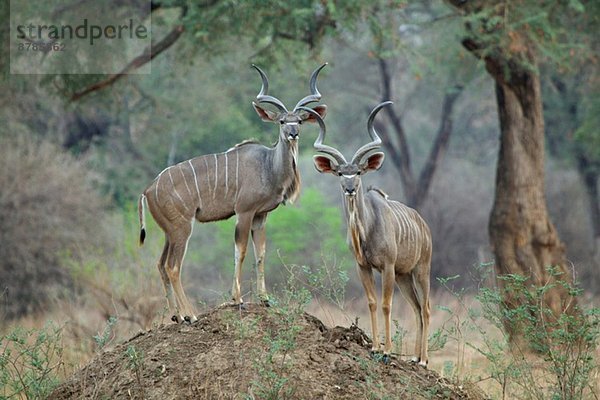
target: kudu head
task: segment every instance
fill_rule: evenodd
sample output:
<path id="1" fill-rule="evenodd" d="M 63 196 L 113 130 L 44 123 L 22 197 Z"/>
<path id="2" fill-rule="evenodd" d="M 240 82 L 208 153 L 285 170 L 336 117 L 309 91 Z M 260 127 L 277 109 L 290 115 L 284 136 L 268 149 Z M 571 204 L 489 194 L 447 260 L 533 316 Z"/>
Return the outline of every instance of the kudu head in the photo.
<path id="1" fill-rule="evenodd" d="M 348 201 L 353 202 L 360 189 L 362 175 L 370 171 L 378 170 L 382 165 L 385 155 L 381 152 L 373 152 L 381 147 L 382 142 L 374 128 L 373 123 L 375 116 L 384 106 L 391 105 L 392 101 L 386 101 L 376 106 L 371 112 L 368 119 L 367 126 L 368 132 L 372 141 L 364 145 L 355 152 L 350 162 L 348 162 L 340 151 L 322 143 L 325 137 L 326 130 L 325 125 L 321 118 L 315 112 L 310 109 L 304 108 L 305 111 L 312 114 L 320 126 L 320 132 L 318 137 L 313 146 L 320 154 L 313 156 L 314 164 L 317 170 L 321 173 L 330 173 L 339 176 L 341 185 L 342 191 Z"/>
<path id="2" fill-rule="evenodd" d="M 260 68 L 253 64 L 252 66 L 257 70 L 261 77 L 262 81 L 262 86 L 260 91 L 256 98 L 256 102 L 252 103 L 254 108 L 263 121 L 278 123 L 280 126 L 280 140 L 288 142 L 295 142 L 298 138 L 300 129 L 299 126 L 304 122 L 317 122 L 316 118 L 324 118 L 327 110 L 327 105 L 318 105 L 312 109 L 304 107 L 308 104 L 319 101 L 321 97 L 316 85 L 318 74 L 328 63 L 325 63 L 313 71 L 310 80 L 310 88 L 311 94 L 305 97 L 298 102 L 292 111 L 288 111 L 284 104 L 278 99 L 272 96 L 268 95 L 268 81 L 266 75 Z M 260 106 L 259 103 L 267 103 L 276 107 L 278 111 L 272 111 Z M 305 110 L 312 110 L 312 114 Z"/>

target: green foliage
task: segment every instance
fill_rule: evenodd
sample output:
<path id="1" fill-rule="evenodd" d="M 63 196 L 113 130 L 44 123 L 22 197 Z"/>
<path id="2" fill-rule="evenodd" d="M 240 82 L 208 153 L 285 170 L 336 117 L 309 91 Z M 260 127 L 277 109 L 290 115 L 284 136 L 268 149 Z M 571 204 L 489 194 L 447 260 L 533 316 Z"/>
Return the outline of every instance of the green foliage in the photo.
<path id="1" fill-rule="evenodd" d="M 37 399 L 46 398 L 59 383 L 59 374 L 63 365 L 62 328 L 50 324 L 39 330 L 28 330 L 17 328 L 5 335 L 0 336 L 0 400 L 16 398 Z"/>
<path id="2" fill-rule="evenodd" d="M 270 299 L 269 317 L 277 321 L 277 330 L 267 330 L 261 338 L 264 346 L 265 351 L 255 355 L 253 365 L 258 377 L 252 381 L 252 393 L 262 399 L 284 399 L 293 397 L 296 390 L 295 383 L 288 378 L 289 373 L 293 367 L 293 359 L 290 354 L 297 348 L 297 337 L 302 328 L 301 321 L 304 317 L 304 310 L 312 299 L 311 293 L 306 288 L 297 285 L 296 281 L 291 276 L 282 290 Z M 250 324 L 252 330 L 254 325 Z"/>
<path id="3" fill-rule="evenodd" d="M 97 346 L 99 350 L 103 349 L 114 337 L 113 328 L 119 319 L 115 316 L 111 316 L 107 321 L 103 331 L 93 336 L 93 339 Z"/>
<path id="4" fill-rule="evenodd" d="M 361 371 L 364 375 L 364 383 L 355 382 L 361 391 L 364 398 L 371 400 L 392 400 L 388 395 L 382 395 L 383 387 L 379 374 L 375 367 L 378 364 L 382 362 L 382 354 L 376 354 L 371 358 L 357 358 L 356 360 L 360 364 Z"/>
<path id="5" fill-rule="evenodd" d="M 139 351 L 134 345 L 129 345 L 126 350 L 125 354 L 127 361 L 127 366 L 132 369 L 137 369 L 141 368 L 144 360 L 144 356 L 143 352 Z"/>
<path id="6" fill-rule="evenodd" d="M 409 332 L 400 325 L 400 321 L 394 319 L 392 320 L 394 327 L 394 334 L 392 337 L 392 353 L 402 354 L 403 345 L 405 340 L 406 336 Z M 431 351 L 431 349 L 428 350 Z"/>
<path id="7" fill-rule="evenodd" d="M 278 311 L 277 316 L 283 318 L 283 329 L 276 331 L 266 333 L 262 338 L 265 350 L 262 354 L 255 358 L 254 367 L 258 375 L 257 379 L 252 381 L 253 392 L 262 399 L 281 399 L 290 398 L 296 390 L 293 384 L 286 375 L 289 370 L 293 367 L 293 362 L 289 355 L 296 347 L 296 336 L 301 327 L 295 323 L 299 315 L 289 314 L 280 314 Z"/>
<path id="8" fill-rule="evenodd" d="M 267 271 L 275 265 L 279 259 L 285 264 L 289 260 L 303 260 L 303 264 L 316 273 L 318 265 L 335 265 L 340 271 L 346 270 L 351 263 L 346 264 L 341 260 L 336 260 L 336 255 L 348 252 L 344 239 L 343 221 L 338 207 L 325 205 L 323 197 L 316 189 L 304 189 L 299 201 L 300 205 L 293 205 L 281 206 L 269 215 L 267 222 L 267 244 L 266 267 Z M 197 251 L 190 246 L 188 258 L 192 263 L 199 263 L 204 266 L 213 265 L 229 273 L 230 269 L 233 264 L 233 233 L 235 229 L 235 217 L 228 220 L 210 224 L 211 237 L 202 241 L 201 246 Z M 198 231 L 208 229 L 208 225 L 196 227 Z M 246 257 L 246 262 L 252 262 L 252 253 Z M 347 281 L 347 276 L 340 272 L 345 280 Z"/>
<path id="9" fill-rule="evenodd" d="M 145 357 L 143 352 L 139 350 L 133 345 L 128 345 L 125 354 L 127 365 L 127 367 L 133 371 L 135 375 L 137 384 L 141 394 L 142 399 L 146 397 L 145 392 L 145 386 L 143 376 L 144 363 Z"/>
<path id="10" fill-rule="evenodd" d="M 336 254 L 342 254 L 348 250 L 344 240 L 344 236 L 339 234 L 343 231 L 343 221 L 339 207 L 327 205 L 324 201 L 322 194 L 315 189 L 305 189 L 302 194 L 298 206 L 291 207 L 281 207 L 269 217 L 268 223 L 269 235 L 271 242 L 279 251 L 285 259 L 302 259 L 313 264 L 320 264 L 319 256 L 323 255 L 326 259 L 333 260 Z"/>
<path id="11" fill-rule="evenodd" d="M 489 361 L 488 373 L 501 387 L 503 399 L 507 395 L 517 399 L 550 399 L 575 400 L 593 396 L 594 387 L 593 378 L 598 372 L 598 364 L 594 352 L 600 340 L 600 309 L 581 310 L 581 315 L 564 313 L 555 318 L 543 301 L 545 293 L 557 285 L 562 286 L 574 296 L 581 297 L 581 290 L 557 279 L 556 283 L 549 283 L 541 287 L 531 287 L 526 277 L 514 274 L 501 277 L 503 289 L 480 287 L 476 298 L 479 303 L 475 306 L 466 304 L 464 294 L 453 289 L 448 279 L 439 279 L 440 283 L 453 294 L 467 315 L 467 319 L 461 319 L 460 314 L 446 307 L 441 310 L 450 314 L 441 331 L 447 341 L 452 341 L 458 344 L 460 355 L 463 345 L 472 347 Z M 525 343 L 514 342 L 503 329 L 507 321 L 525 331 Z M 504 301 L 506 294 L 524 296 L 523 306 L 508 309 Z M 477 271 L 482 282 L 489 279 L 492 265 L 481 265 Z M 483 341 L 483 345 L 465 339 L 467 331 L 476 332 Z M 501 336 L 493 334 L 496 329 Z M 457 365 L 461 365 L 463 360 L 458 360 Z"/>
<path id="12" fill-rule="evenodd" d="M 469 2 L 449 1 L 466 12 L 463 17 L 467 31 L 466 35 L 471 42 L 468 46 L 475 49 L 479 57 L 504 58 L 507 75 L 518 72 L 518 68 L 536 69 L 538 65 L 529 57 L 534 53 L 542 61 L 568 68 L 576 66 L 593 58 L 592 48 L 599 25 L 597 2 L 562 1 L 552 2 L 512 1 L 494 2 L 485 1 Z"/>

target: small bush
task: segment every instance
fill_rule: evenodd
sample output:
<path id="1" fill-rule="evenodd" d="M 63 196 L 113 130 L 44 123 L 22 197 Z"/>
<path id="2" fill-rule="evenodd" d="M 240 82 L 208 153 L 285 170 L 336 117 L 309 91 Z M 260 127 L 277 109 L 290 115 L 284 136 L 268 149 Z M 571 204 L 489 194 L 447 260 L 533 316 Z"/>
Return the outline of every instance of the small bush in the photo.
<path id="1" fill-rule="evenodd" d="M 469 346 L 485 357 L 489 363 L 488 371 L 489 377 L 497 382 L 501 388 L 502 398 L 576 400 L 588 398 L 598 398 L 593 377 L 600 373 L 595 351 L 600 340 L 600 309 L 594 308 L 574 314 L 563 314 L 556 318 L 543 301 L 545 293 L 556 285 L 563 285 L 574 297 L 581 297 L 581 290 L 563 281 L 554 272 L 556 281 L 540 287 L 531 286 L 525 277 L 518 275 L 506 275 L 501 278 L 503 282 L 502 289 L 485 287 L 480 287 L 476 299 L 478 304 L 472 305 L 465 302 L 464 291 L 454 291 L 451 283 L 456 277 L 439 279 L 440 283 L 454 295 L 468 317 L 464 320 L 460 313 L 447 307 L 439 307 L 451 316 L 439 334 L 445 342 L 457 342 L 459 355 L 464 352 L 464 346 Z M 512 341 L 504 329 L 506 321 L 520 329 L 524 334 L 524 342 Z M 520 307 L 508 309 L 504 303 L 507 290 L 519 293 L 522 303 Z M 493 266 L 488 264 L 478 267 L 481 281 L 488 280 Z M 474 331 L 483 342 L 471 342 L 465 338 L 468 331 Z M 491 334 L 493 327 L 500 332 L 500 336 Z M 457 365 L 459 376 L 462 362 L 459 358 Z"/>
<path id="2" fill-rule="evenodd" d="M 26 330 L 18 328 L 4 336 L 0 336 L 0 399 L 22 398 L 31 399 L 37 399 L 46 398 L 59 382 L 59 373 L 63 366 L 62 329 L 53 325 L 49 325 L 39 330 Z"/>

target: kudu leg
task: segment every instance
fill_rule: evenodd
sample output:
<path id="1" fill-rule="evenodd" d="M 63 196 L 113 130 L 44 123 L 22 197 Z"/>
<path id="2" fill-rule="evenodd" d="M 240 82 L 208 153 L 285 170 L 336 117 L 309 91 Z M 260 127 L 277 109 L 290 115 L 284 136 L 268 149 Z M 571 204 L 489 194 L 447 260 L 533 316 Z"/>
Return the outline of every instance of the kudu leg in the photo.
<path id="1" fill-rule="evenodd" d="M 379 351 L 380 344 L 379 343 L 377 313 L 377 298 L 375 284 L 372 269 L 368 267 L 366 268 L 359 266 L 358 267 L 359 276 L 363 285 L 367 298 L 369 308 L 372 331 L 372 351 L 375 352 Z"/>
<path id="2" fill-rule="evenodd" d="M 419 358 L 420 356 L 419 364 L 425 366 L 428 364 L 428 334 L 430 318 L 430 305 L 429 301 L 430 285 L 430 264 L 424 264 L 416 267 L 412 274 L 413 287 L 420 309 L 420 337 L 416 340 L 420 339 Z"/>
<path id="3" fill-rule="evenodd" d="M 169 249 L 169 244 L 168 240 L 165 235 L 165 242 L 162 253 L 159 260 L 157 265 L 160 275 L 168 305 L 169 310 L 174 316 L 177 311 L 173 290 L 173 287 L 170 280 L 165 268 Z"/>
<path id="4" fill-rule="evenodd" d="M 421 360 L 422 344 L 423 328 L 421 307 L 414 287 L 412 274 L 405 274 L 396 276 L 396 282 L 398 285 L 403 296 L 413 309 L 416 321 L 416 325 L 417 331 L 415 339 L 415 346 L 414 355 L 411 359 L 412 362 L 418 362 Z"/>
<path id="5" fill-rule="evenodd" d="M 188 321 L 194 323 L 197 319 L 194 310 L 186 296 L 181 281 L 181 273 L 183 260 L 186 252 L 189 239 L 191 235 L 191 223 L 189 227 L 180 229 L 175 236 L 169 237 L 169 251 L 167 259 L 167 273 L 174 290 L 178 309 L 178 322 Z"/>
<path id="6" fill-rule="evenodd" d="M 395 285 L 395 270 L 393 264 L 385 267 L 382 273 L 382 310 L 384 318 L 385 330 L 384 357 L 390 355 L 392 347 L 391 332 L 391 318 L 392 304 Z"/>
<path id="7" fill-rule="evenodd" d="M 252 239 L 254 248 L 256 273 L 257 291 L 257 295 L 261 302 L 267 305 L 269 300 L 266 288 L 265 280 L 264 265 L 266 246 L 266 214 L 255 217 L 252 226 Z"/>
<path id="8" fill-rule="evenodd" d="M 235 304 L 244 304 L 241 295 L 241 281 L 242 267 L 246 254 L 248 241 L 254 215 L 250 214 L 238 214 L 235 232 L 235 267 L 233 284 L 232 289 L 232 297 Z"/>

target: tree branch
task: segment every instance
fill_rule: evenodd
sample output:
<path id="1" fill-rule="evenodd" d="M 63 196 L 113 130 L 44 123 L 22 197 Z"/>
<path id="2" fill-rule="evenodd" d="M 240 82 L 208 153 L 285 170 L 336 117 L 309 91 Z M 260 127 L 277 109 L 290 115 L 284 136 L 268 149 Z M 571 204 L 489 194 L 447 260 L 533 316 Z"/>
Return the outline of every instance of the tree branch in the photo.
<path id="1" fill-rule="evenodd" d="M 451 135 L 453 127 L 453 109 L 456 101 L 464 89 L 463 85 L 457 84 L 450 89 L 444 97 L 439 128 L 435 139 L 427 160 L 420 174 L 419 178 L 413 206 L 419 208 L 425 199 L 432 182 L 434 174 L 449 145 Z"/>
<path id="2" fill-rule="evenodd" d="M 101 81 L 91 85 L 84 89 L 73 94 L 70 100 L 75 101 L 91 93 L 102 89 L 112 84 L 133 70 L 139 68 L 170 47 L 177 41 L 185 30 L 183 24 L 179 24 L 173 28 L 169 34 L 168 34 L 160 41 L 147 47 L 142 54 L 138 56 L 130 62 L 120 72 L 111 75 Z M 180 20 L 184 18 L 188 11 L 188 7 L 184 2 L 178 3 L 173 5 L 181 9 Z M 162 3 L 152 1 L 150 8 L 150 13 L 164 7 Z M 215 4 L 219 0 L 209 0 L 201 5 L 203 7 L 209 7 Z"/>
<path id="3" fill-rule="evenodd" d="M 398 139 L 399 147 L 395 146 L 385 129 L 381 130 L 381 135 L 384 145 L 391 154 L 392 159 L 399 171 L 405 194 L 408 203 L 411 204 L 415 193 L 415 180 L 412 171 L 410 149 L 408 145 L 405 132 L 403 128 L 401 119 L 395 111 L 393 107 L 387 107 L 385 110 Z M 378 57 L 379 66 L 382 82 L 383 100 L 390 100 L 393 98 L 392 87 L 392 81 L 389 69 L 389 65 L 385 59 Z"/>
<path id="4" fill-rule="evenodd" d="M 183 25 L 178 25 L 158 43 L 152 44 L 144 50 L 144 52 L 129 63 L 120 72 L 111 75 L 107 78 L 92 85 L 78 92 L 74 93 L 71 97 L 71 101 L 75 101 L 91 93 L 111 85 L 118 80 L 129 73 L 129 72 L 146 64 L 159 54 L 167 49 L 176 42 L 184 31 Z"/>

